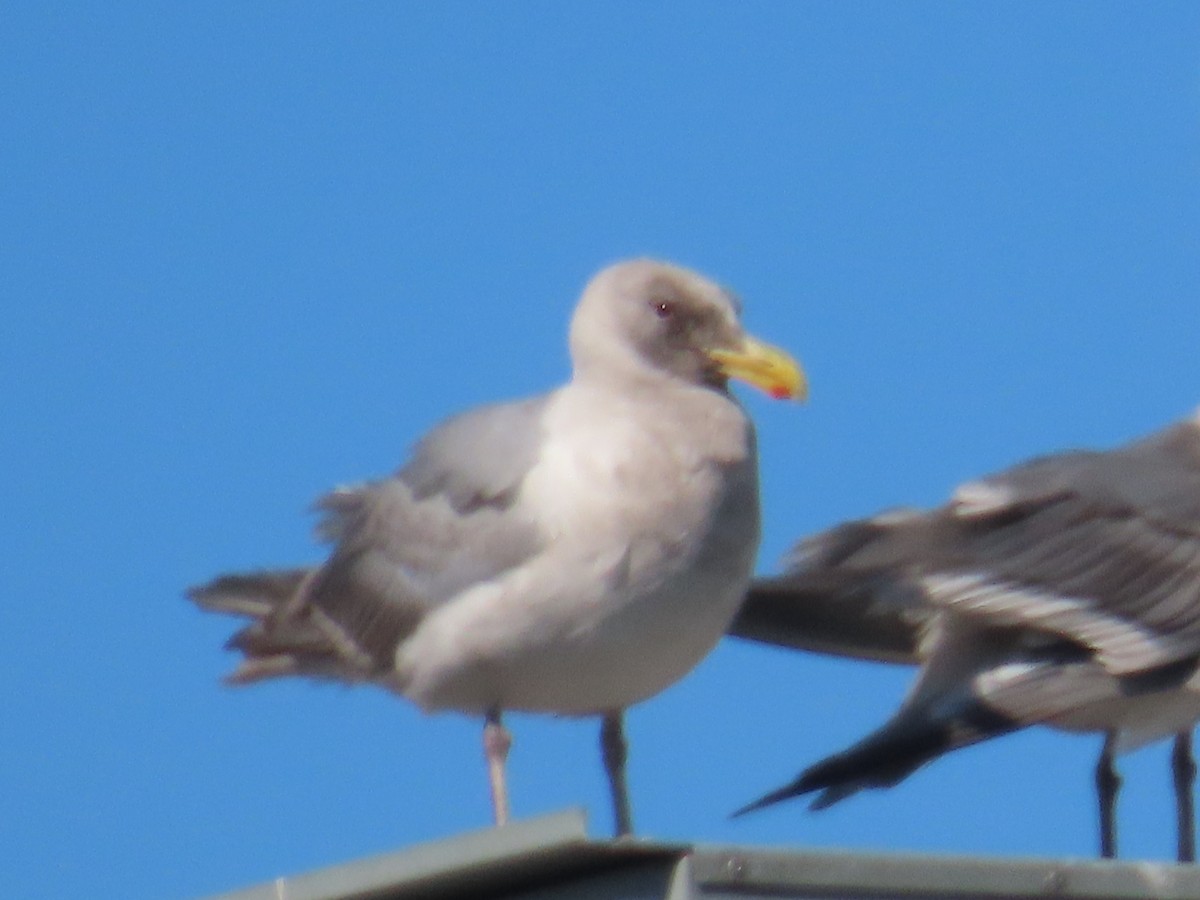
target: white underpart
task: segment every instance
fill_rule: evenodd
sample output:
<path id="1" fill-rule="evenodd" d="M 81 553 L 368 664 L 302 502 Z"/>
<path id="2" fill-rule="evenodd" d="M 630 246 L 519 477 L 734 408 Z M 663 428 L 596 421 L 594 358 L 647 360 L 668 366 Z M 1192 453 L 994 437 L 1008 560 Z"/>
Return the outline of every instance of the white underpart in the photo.
<path id="1" fill-rule="evenodd" d="M 405 694 L 427 709 L 451 708 L 475 713 L 493 707 L 582 715 L 622 708 L 661 691 L 693 668 L 720 638 L 737 608 L 750 573 L 759 537 L 755 492 L 738 491 L 751 501 L 730 505 L 721 502 L 732 485 L 754 484 L 753 446 L 743 414 L 732 401 L 704 389 L 683 387 L 672 400 L 696 404 L 724 422 L 695 422 L 694 413 L 660 404 L 652 421 L 628 408 L 634 399 L 572 385 L 556 393 L 543 419 L 544 439 L 538 459 L 526 478 L 512 512 L 538 524 L 545 548 L 522 565 L 467 590 L 435 610 L 397 651 L 397 666 Z M 714 444 L 705 433 L 724 434 L 736 422 L 732 439 Z M 693 440 L 677 418 L 700 430 Z"/>

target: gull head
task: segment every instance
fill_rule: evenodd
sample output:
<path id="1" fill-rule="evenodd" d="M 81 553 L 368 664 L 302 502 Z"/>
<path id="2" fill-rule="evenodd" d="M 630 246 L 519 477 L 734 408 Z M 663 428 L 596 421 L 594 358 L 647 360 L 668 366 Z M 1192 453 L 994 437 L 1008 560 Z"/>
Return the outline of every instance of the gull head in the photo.
<path id="1" fill-rule="evenodd" d="M 724 389 L 729 378 L 741 379 L 780 399 L 806 399 L 807 383 L 800 365 L 788 354 L 747 334 L 740 323 L 740 303 L 730 292 L 700 274 L 672 264 L 646 259 L 638 259 L 610 265 L 592 278 L 579 301 L 571 326 L 570 343 L 576 377 L 636 380 L 665 377 Z"/>

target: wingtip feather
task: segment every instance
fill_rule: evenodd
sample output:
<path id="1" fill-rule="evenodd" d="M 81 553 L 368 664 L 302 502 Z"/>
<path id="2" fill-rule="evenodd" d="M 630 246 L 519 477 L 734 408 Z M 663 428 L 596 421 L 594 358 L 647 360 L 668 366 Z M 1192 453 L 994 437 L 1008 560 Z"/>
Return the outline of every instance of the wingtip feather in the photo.
<path id="1" fill-rule="evenodd" d="M 812 789 L 805 786 L 800 778 L 757 799 L 733 812 L 730 816 L 731 819 L 743 816 L 805 793 Z"/>

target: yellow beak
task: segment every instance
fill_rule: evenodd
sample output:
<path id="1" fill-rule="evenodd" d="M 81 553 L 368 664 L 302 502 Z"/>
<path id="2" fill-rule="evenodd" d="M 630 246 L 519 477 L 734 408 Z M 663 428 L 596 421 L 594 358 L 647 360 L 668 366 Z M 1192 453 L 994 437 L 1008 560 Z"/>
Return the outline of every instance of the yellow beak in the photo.
<path id="1" fill-rule="evenodd" d="M 718 365 L 721 372 L 728 377 L 740 379 L 761 389 L 776 399 L 807 400 L 808 394 L 807 378 L 797 361 L 782 350 L 747 336 L 744 340 L 742 349 L 736 351 L 719 349 L 709 351 L 709 355 Z"/>

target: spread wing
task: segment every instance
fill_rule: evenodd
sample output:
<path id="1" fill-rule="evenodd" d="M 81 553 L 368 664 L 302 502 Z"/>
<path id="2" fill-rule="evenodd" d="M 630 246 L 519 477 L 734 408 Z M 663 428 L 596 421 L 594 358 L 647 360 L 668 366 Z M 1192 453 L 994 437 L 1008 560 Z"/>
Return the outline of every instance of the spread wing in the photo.
<path id="1" fill-rule="evenodd" d="M 857 744 L 810 767 L 791 783 L 744 808 L 746 812 L 800 794 L 821 790 L 814 807 L 828 806 L 862 788 L 891 786 L 940 754 L 1037 722 L 1073 722 L 1073 726 L 1107 731 L 1116 725 L 1132 745 L 1178 727 L 1190 713 L 1165 706 L 1131 722 L 1119 718 L 1119 710 L 1143 692 L 1169 693 L 1194 676 L 1200 654 L 1200 429 L 1193 419 L 1115 451 L 1066 453 L 1037 459 L 961 487 L 948 504 L 929 512 L 901 511 L 843 525 L 801 543 L 783 576 L 755 583 L 739 621 L 742 635 L 844 655 L 921 662 L 917 681 L 895 716 Z"/>
<path id="2" fill-rule="evenodd" d="M 734 633 L 844 655 L 915 661 L 923 630 L 937 613 L 951 611 L 985 627 L 1017 626 L 1064 638 L 1093 650 L 1096 659 L 1114 675 L 1142 671 L 1200 653 L 1200 429 L 1189 421 L 1116 451 L 1066 453 L 1038 459 L 961 487 L 949 504 L 929 512 L 901 511 L 843 525 L 801 543 L 782 576 L 755 582 Z"/>

